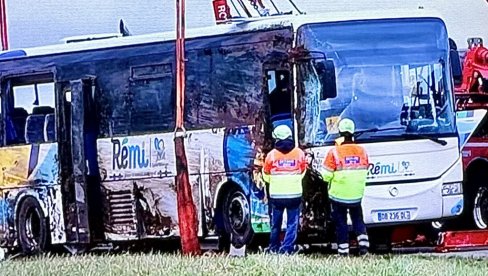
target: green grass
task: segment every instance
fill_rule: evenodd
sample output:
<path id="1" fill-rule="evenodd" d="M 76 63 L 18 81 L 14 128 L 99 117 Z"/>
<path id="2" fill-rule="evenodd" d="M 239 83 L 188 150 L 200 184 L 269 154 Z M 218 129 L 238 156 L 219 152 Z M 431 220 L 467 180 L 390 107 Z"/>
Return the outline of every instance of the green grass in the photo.
<path id="1" fill-rule="evenodd" d="M 341 258 L 331 255 L 276 256 L 253 254 L 245 258 L 234 258 L 221 255 L 217 256 L 197 257 L 184 257 L 177 255 L 151 253 L 143 254 L 90 255 L 78 256 L 47 256 L 9 260 L 0 263 L 0 275 L 11 275 L 15 276 L 30 275 L 60 275 L 67 276 L 84 275 L 88 276 L 109 275 L 119 276 L 128 275 L 260 275 L 398 275 L 404 276 L 411 275 L 488 275 L 488 261 L 462 258 L 406 256 L 376 256 Z"/>

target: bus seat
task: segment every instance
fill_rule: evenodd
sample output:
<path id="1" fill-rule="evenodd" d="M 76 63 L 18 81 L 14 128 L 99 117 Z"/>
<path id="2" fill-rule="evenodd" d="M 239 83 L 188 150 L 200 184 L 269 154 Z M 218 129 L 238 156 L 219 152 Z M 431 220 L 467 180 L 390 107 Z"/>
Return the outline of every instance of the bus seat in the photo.
<path id="1" fill-rule="evenodd" d="M 33 108 L 32 114 L 41 114 L 45 115 L 50 114 L 55 112 L 54 108 L 49 106 L 37 106 Z"/>
<path id="2" fill-rule="evenodd" d="M 45 142 L 54 142 L 56 139 L 55 118 L 55 115 L 53 114 L 47 114 L 45 118 L 44 127 L 44 138 Z"/>
<path id="3" fill-rule="evenodd" d="M 32 114 L 27 117 L 25 131 L 25 137 L 26 143 L 30 144 L 35 143 L 40 143 L 44 142 L 44 131 L 45 115 L 41 114 Z"/>
<path id="4" fill-rule="evenodd" d="M 19 143 L 25 143 L 25 130 L 26 120 L 28 116 L 28 112 L 23 108 L 19 107 L 16 108 L 15 107 L 11 113 L 11 118 L 16 134 L 16 142 Z"/>

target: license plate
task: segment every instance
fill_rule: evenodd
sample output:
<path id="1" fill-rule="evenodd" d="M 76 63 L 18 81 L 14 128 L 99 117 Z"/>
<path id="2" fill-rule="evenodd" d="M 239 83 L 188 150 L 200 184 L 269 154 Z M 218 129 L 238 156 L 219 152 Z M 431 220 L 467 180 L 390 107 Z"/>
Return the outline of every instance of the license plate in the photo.
<path id="1" fill-rule="evenodd" d="M 412 215 L 411 210 L 393 210 L 389 211 L 381 211 L 376 213 L 378 222 L 399 221 L 408 221 L 412 219 Z"/>

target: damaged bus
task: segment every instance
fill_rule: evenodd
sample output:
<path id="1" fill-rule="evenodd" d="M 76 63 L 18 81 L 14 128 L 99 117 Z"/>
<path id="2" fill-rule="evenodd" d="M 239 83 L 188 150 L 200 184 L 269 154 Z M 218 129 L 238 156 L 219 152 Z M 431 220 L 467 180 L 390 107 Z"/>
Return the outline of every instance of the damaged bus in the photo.
<path id="1" fill-rule="evenodd" d="M 186 48 L 186 101 L 185 106 L 186 146 L 190 178 L 199 221 L 199 237 L 228 237 L 235 244 L 248 244 L 255 233 L 270 232 L 265 183 L 261 182 L 259 162 L 272 147 L 271 130 L 278 124 L 287 124 L 293 128 L 297 145 L 309 151 L 311 169 L 304 182 L 304 201 L 300 231 L 303 237 L 326 239 L 328 226 L 327 186 L 317 175 L 316 171 L 337 136 L 336 123 L 340 118 L 349 117 L 355 121 L 359 131 L 356 140 L 367 148 L 371 157 L 367 187 L 363 204 L 366 223 L 371 226 L 395 225 L 445 219 L 462 213 L 462 168 L 455 120 L 448 38 L 445 25 L 440 17 L 423 10 L 414 11 L 335 13 L 323 15 L 277 16 L 187 31 Z M 110 243 L 179 237 L 175 184 L 176 166 L 173 142 L 175 118 L 175 45 L 173 32 L 87 41 L 0 52 L 1 114 L 0 247 L 10 250 L 19 249 L 26 253 L 42 252 L 51 245 L 84 248 L 99 243 Z"/>

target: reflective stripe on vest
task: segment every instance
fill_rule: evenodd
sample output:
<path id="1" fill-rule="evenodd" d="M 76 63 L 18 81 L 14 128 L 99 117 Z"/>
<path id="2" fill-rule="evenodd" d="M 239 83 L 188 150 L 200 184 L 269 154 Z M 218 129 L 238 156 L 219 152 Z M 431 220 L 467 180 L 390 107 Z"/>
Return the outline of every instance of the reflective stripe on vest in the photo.
<path id="1" fill-rule="evenodd" d="M 271 198 L 289 198 L 300 197 L 302 194 L 302 181 L 306 168 L 305 154 L 301 149 L 297 148 L 285 154 L 274 149 L 267 155 L 263 169 L 263 179 L 269 183 L 269 193 Z"/>
<path id="2" fill-rule="evenodd" d="M 322 174 L 325 180 L 329 182 L 329 196 L 330 198 L 340 202 L 351 203 L 360 202 L 363 196 L 366 182 L 368 163 L 369 165 L 368 157 L 363 147 L 355 144 L 343 144 L 336 146 L 330 150 L 325 160 L 324 161 Z"/>

